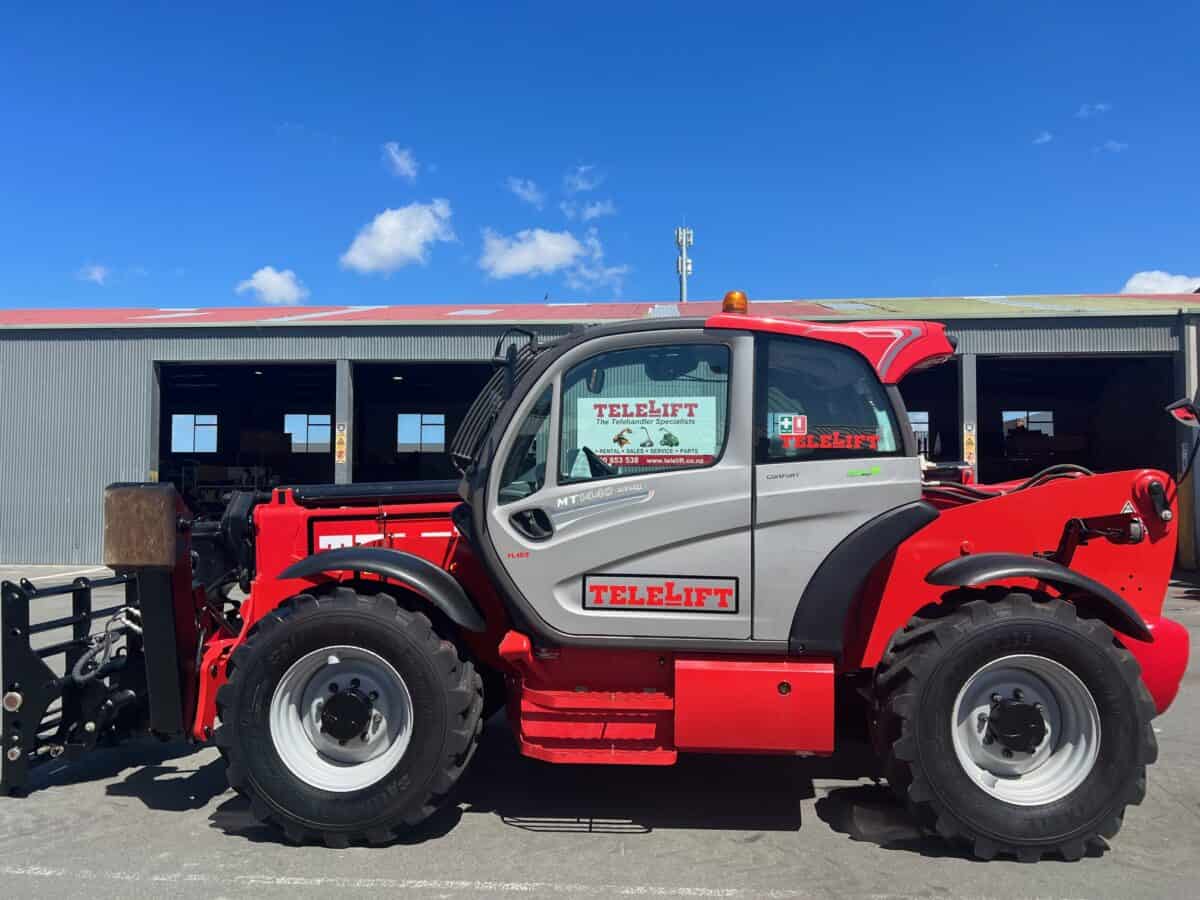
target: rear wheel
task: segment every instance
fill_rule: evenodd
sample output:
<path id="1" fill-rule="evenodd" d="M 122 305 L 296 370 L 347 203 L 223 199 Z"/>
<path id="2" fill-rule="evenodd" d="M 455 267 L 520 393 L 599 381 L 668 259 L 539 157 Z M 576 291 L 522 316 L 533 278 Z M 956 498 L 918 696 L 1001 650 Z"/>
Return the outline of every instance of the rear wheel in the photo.
<path id="1" fill-rule="evenodd" d="M 229 678 L 216 698 L 221 722 L 213 737 L 226 760 L 230 785 L 250 799 L 255 817 L 281 826 L 289 839 L 298 842 L 316 838 L 334 847 L 358 841 L 383 843 L 430 816 L 447 798 L 475 750 L 482 725 L 483 695 L 479 674 L 451 642 L 438 635 L 424 613 L 400 607 L 390 595 L 364 596 L 340 587 L 326 596 L 301 595 L 262 619 L 231 659 Z"/>
<path id="2" fill-rule="evenodd" d="M 1098 838 L 1116 834 L 1127 805 L 1141 802 L 1145 791 L 1145 769 L 1158 755 L 1150 722 L 1155 711 L 1136 662 L 1102 623 L 1078 618 L 1072 604 L 1039 595 L 1002 591 L 964 592 L 940 606 L 924 610 L 894 637 L 876 676 L 876 732 L 890 783 L 921 824 L 949 839 L 968 843 L 979 857 L 989 858 L 1002 854 L 1033 861 L 1051 853 L 1075 860 Z"/>

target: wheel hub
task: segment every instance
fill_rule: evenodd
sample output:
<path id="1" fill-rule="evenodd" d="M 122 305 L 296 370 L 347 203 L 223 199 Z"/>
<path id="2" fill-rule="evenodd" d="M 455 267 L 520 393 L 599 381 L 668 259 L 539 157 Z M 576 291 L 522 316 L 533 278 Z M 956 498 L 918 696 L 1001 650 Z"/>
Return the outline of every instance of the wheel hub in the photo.
<path id="1" fill-rule="evenodd" d="M 325 702 L 320 713 L 320 731 L 338 741 L 347 741 L 365 733 L 373 711 L 372 700 L 356 687 L 333 693 Z"/>
<path id="2" fill-rule="evenodd" d="M 347 645 L 336 645 L 308 652 L 285 671 L 272 696 L 269 712 L 271 738 L 282 763 L 296 776 L 317 789 L 342 792 L 365 789 L 390 772 L 406 752 L 414 731 L 414 704 L 404 680 L 390 663 L 369 649 Z"/>
<path id="3" fill-rule="evenodd" d="M 1100 738 L 1100 717 L 1095 701 L 1082 681 L 1062 664 L 1038 654 L 1014 654 L 987 662 L 966 680 L 959 691 L 952 712 L 950 727 L 955 754 L 965 773 L 988 795 L 1015 805 L 1034 806 L 1050 803 L 1069 794 L 1085 780 L 1098 758 Z"/>
<path id="4" fill-rule="evenodd" d="M 1000 743 L 1002 747 L 1015 753 L 1032 753 L 1044 741 L 1048 729 L 1041 710 L 1034 704 L 1012 699 L 1002 698 L 994 701 L 987 720 L 988 736 Z"/>

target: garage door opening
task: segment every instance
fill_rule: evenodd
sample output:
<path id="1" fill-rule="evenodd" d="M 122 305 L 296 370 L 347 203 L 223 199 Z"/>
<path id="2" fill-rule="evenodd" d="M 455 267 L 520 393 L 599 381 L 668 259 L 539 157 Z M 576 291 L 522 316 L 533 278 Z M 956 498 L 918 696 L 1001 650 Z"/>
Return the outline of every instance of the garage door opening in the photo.
<path id="1" fill-rule="evenodd" d="M 224 507 L 224 498 L 231 490 L 267 490 L 281 484 L 327 483 L 333 480 L 332 430 L 335 390 L 335 370 L 332 364 L 296 365 L 164 364 L 160 365 L 159 480 L 173 483 L 196 514 L 218 514 Z"/>
<path id="2" fill-rule="evenodd" d="M 941 365 L 908 375 L 899 386 L 917 442 L 918 451 L 931 461 L 957 461 L 961 459 L 959 396 L 959 373 L 957 364 L 948 362 Z"/>
<path id="3" fill-rule="evenodd" d="M 446 451 L 470 405 L 493 371 L 489 364 L 453 363 L 414 364 L 357 364 L 354 369 L 354 458 L 352 477 L 355 482 L 445 479 L 458 477 Z"/>
<path id="4" fill-rule="evenodd" d="M 998 481 L 1026 477 L 1050 465 L 1066 462 L 1080 464 L 1096 471 L 1151 467 L 1172 471 L 1174 426 L 1162 409 L 1175 397 L 1172 359 L 1146 356 L 1039 359 L 980 359 L 978 365 L 978 414 L 980 478 L 984 481 Z"/>

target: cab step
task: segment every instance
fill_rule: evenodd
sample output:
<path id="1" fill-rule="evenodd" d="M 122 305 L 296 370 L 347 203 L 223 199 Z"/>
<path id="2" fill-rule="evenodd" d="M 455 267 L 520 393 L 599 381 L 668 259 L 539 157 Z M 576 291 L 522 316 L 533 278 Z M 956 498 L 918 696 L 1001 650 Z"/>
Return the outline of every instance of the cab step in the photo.
<path id="1" fill-rule="evenodd" d="M 674 698 L 661 692 L 522 689 L 518 706 L 519 712 L 518 734 L 523 754 L 550 762 L 641 765 L 672 765 L 678 756 L 673 746 Z"/>

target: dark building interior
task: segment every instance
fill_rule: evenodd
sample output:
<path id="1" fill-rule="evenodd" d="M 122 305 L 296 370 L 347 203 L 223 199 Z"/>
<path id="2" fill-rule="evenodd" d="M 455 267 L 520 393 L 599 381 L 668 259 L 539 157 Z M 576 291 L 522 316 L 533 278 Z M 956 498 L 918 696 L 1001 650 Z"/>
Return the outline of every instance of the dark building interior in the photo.
<path id="1" fill-rule="evenodd" d="M 223 495 L 234 489 L 267 489 L 281 483 L 323 483 L 333 481 L 332 428 L 335 394 L 335 367 L 331 364 L 263 364 L 164 364 L 160 365 L 159 480 L 173 482 L 195 512 L 219 511 L 224 506 Z"/>
<path id="2" fill-rule="evenodd" d="M 1174 424 L 1163 408 L 1176 397 L 1172 359 L 1165 356 L 1113 356 L 1068 358 L 980 358 L 978 365 L 979 470 L 982 481 L 999 481 L 1027 476 L 1055 463 L 1073 462 L 1100 472 L 1151 466 L 1173 472 Z"/>
<path id="3" fill-rule="evenodd" d="M 174 483 L 196 511 L 219 512 L 229 490 L 266 489 L 282 484 L 328 483 L 334 481 L 335 371 L 334 364 L 165 364 L 160 365 L 159 479 Z M 1172 360 L 1167 355 L 1045 358 L 980 358 L 977 364 L 979 477 L 984 482 L 1021 478 L 1057 462 L 1075 462 L 1099 471 L 1144 466 L 1172 469 L 1173 424 L 1162 408 L 1176 396 Z M 352 480 L 357 482 L 451 478 L 457 476 L 445 452 L 474 397 L 493 371 L 487 363 L 395 363 L 356 363 L 353 368 Z M 960 366 L 951 362 L 907 377 L 900 387 L 922 452 L 935 461 L 958 461 L 963 453 L 959 394 Z"/>
<path id="4" fill-rule="evenodd" d="M 358 482 L 452 478 L 458 476 L 445 452 L 473 400 L 492 373 L 491 364 L 449 363 L 415 364 L 405 363 L 355 364 L 354 371 L 354 390 L 353 481 Z"/>

